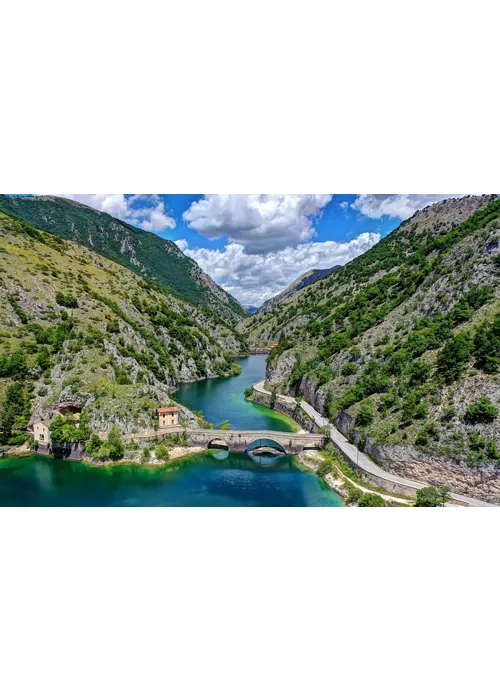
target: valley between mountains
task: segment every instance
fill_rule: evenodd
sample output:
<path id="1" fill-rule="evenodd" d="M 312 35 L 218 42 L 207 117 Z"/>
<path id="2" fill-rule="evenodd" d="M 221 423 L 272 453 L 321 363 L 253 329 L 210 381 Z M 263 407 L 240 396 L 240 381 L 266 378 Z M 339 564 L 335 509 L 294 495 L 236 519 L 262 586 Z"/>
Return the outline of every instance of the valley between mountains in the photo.
<path id="1" fill-rule="evenodd" d="M 305 399 L 381 467 L 395 474 L 500 504 L 500 195 L 488 195 L 449 199 L 419 211 L 368 251 L 343 267 L 307 273 L 251 316 L 173 243 L 77 203 L 55 197 L 1 197 L 0 202 L 0 445 L 22 445 L 34 420 L 50 420 L 54 407 L 66 402 L 82 406 L 81 438 L 118 428 L 123 435 L 154 428 L 157 406 L 176 406 L 172 394 L 179 383 L 239 373 L 236 357 L 269 348 L 265 386 L 272 392 Z M 189 428 L 205 424 L 202 417 L 179 405 L 181 423 Z"/>

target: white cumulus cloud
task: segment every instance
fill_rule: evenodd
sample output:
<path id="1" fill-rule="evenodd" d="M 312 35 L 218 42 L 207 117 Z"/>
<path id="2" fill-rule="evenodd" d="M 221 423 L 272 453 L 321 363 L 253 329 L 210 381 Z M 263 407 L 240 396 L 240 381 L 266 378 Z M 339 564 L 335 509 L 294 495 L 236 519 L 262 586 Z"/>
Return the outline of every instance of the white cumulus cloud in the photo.
<path id="1" fill-rule="evenodd" d="M 380 233 L 365 232 L 348 242 L 325 241 L 321 242 L 309 242 L 293 246 L 289 246 L 279 251 L 270 251 L 250 255 L 241 243 L 229 243 L 224 250 L 201 248 L 190 249 L 184 239 L 176 241 L 181 250 L 192 258 L 219 284 L 243 303 L 259 306 L 265 300 L 283 290 L 295 279 L 310 269 L 325 269 L 339 264 L 343 265 L 375 245 L 380 239 Z"/>
<path id="2" fill-rule="evenodd" d="M 126 198 L 124 194 L 57 194 L 56 196 L 62 197 L 76 201 L 108 214 L 145 230 L 159 232 L 175 228 L 176 224 L 175 219 L 166 214 L 163 200 L 155 194 L 135 194 Z M 143 205 L 138 207 L 132 206 L 139 202 Z"/>
<path id="3" fill-rule="evenodd" d="M 192 203 L 188 210 L 184 212 L 183 218 L 190 227 L 209 239 L 216 239 L 222 236 L 227 236 L 230 242 L 240 244 L 250 253 L 264 253 L 275 251 L 309 241 L 314 235 L 314 219 L 332 199 L 331 194 L 246 194 L 240 195 L 212 194 Z"/>
<path id="4" fill-rule="evenodd" d="M 377 219 L 386 216 L 403 219 L 409 218 L 418 210 L 445 199 L 466 196 L 462 194 L 360 194 L 350 206 L 368 218 Z"/>

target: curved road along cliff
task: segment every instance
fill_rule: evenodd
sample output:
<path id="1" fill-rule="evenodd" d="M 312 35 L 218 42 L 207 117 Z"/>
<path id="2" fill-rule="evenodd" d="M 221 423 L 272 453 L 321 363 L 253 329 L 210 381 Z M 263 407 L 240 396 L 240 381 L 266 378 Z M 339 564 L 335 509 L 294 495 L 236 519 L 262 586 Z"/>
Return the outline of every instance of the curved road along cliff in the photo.
<path id="1" fill-rule="evenodd" d="M 315 409 L 309 404 L 302 400 L 299 405 L 315 423 L 320 427 L 328 426 L 330 430 L 330 437 L 332 441 L 350 461 L 364 471 L 388 482 L 407 489 L 417 490 L 429 485 L 392 474 L 382 469 L 371 460 L 354 445 L 352 444 Z M 490 507 L 496 507 L 489 503 L 466 496 L 453 493 L 451 495 L 453 500 L 469 506 Z M 253 390 L 266 396 L 271 394 L 264 388 L 265 380 L 261 380 L 253 385 Z M 295 406 L 295 399 L 284 395 L 278 395 L 281 400 Z"/>

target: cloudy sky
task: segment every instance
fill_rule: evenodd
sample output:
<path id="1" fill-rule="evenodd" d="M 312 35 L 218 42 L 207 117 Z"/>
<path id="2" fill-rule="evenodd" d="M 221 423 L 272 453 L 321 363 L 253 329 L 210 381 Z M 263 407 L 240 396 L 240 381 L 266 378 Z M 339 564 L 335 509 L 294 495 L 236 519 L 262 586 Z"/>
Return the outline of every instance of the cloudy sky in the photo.
<path id="1" fill-rule="evenodd" d="M 210 276 L 245 305 L 259 306 L 263 301 L 279 292 L 305 271 L 315 268 L 327 268 L 337 264 L 344 264 L 370 248 L 418 209 L 445 198 L 462 195 L 400 194 L 385 195 L 365 194 L 342 194 L 171 195 L 117 194 L 71 195 L 59 195 L 79 201 L 176 242 L 183 252 L 197 261 Z"/>

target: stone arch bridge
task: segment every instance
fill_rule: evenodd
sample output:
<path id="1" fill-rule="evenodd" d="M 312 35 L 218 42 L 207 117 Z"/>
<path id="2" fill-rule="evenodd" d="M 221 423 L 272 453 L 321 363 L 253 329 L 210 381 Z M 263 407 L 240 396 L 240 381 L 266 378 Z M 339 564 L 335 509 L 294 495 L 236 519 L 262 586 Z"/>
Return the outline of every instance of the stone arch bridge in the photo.
<path id="1" fill-rule="evenodd" d="M 157 430 L 156 435 L 186 434 L 189 443 L 206 449 L 220 447 L 226 447 L 233 451 L 251 451 L 268 447 L 286 454 L 297 454 L 307 449 L 319 449 L 323 447 L 326 439 L 324 435 L 308 433 L 293 433 L 265 430 L 234 430 L 169 428 L 164 430 Z"/>

